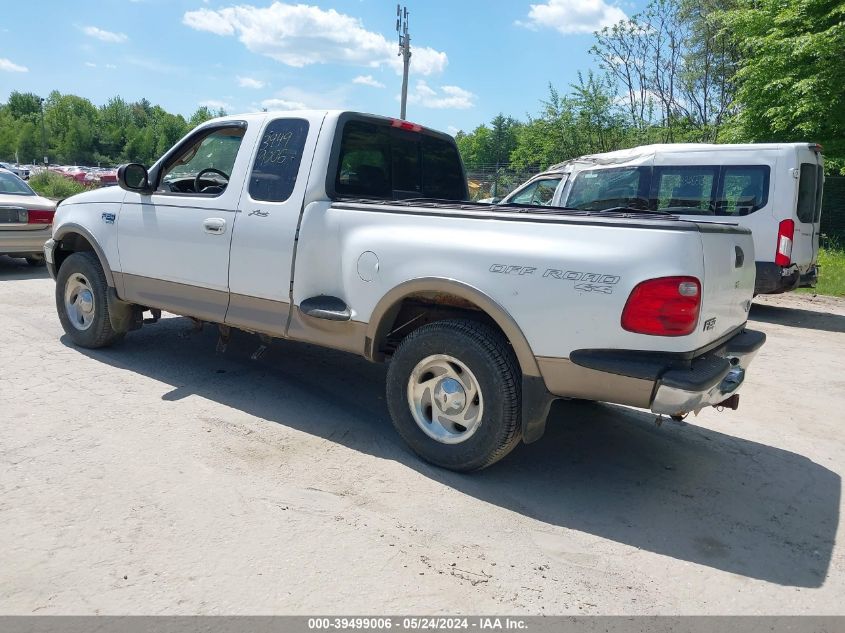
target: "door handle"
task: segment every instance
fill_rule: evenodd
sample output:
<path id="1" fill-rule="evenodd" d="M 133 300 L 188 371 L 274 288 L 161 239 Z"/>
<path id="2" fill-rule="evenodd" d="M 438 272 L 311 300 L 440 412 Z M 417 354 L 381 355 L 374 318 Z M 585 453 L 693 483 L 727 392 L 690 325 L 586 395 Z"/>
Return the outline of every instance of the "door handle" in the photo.
<path id="1" fill-rule="evenodd" d="M 208 218 L 204 220 L 203 225 L 205 232 L 213 234 L 222 234 L 225 232 L 226 222 L 223 218 Z"/>

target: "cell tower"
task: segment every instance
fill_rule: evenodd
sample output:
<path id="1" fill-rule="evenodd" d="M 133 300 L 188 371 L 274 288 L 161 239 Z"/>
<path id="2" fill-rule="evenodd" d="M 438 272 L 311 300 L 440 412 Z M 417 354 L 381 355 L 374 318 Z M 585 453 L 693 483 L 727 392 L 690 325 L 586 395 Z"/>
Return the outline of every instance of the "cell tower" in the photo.
<path id="1" fill-rule="evenodd" d="M 403 77 L 401 99 L 401 108 L 400 119 L 406 120 L 406 113 L 409 67 L 411 55 L 410 39 L 408 21 L 408 12 L 407 8 L 397 4 L 397 9 L 396 30 L 399 36 L 399 51 L 398 55 L 403 57 Z"/>

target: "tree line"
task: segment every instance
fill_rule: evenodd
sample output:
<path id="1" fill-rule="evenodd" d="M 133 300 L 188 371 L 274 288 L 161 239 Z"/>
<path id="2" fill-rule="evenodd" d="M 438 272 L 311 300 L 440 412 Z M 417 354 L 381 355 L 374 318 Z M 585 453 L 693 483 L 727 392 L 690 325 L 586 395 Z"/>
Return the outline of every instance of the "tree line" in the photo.
<path id="1" fill-rule="evenodd" d="M 539 169 L 581 155 L 659 142 L 817 142 L 823 145 L 829 174 L 845 172 L 845 0 L 653 0 L 642 12 L 595 33 L 591 50 L 596 67 L 578 75 L 577 81 L 562 90 L 551 86 L 537 113 L 523 120 L 502 114 L 470 131 L 455 135 L 464 161 L 471 167 L 505 165 L 521 169 Z M 0 108 L 0 159 L 41 162 L 43 141 L 51 163 L 112 165 L 133 160 L 149 165 L 192 127 L 224 112 L 201 107 L 187 120 L 145 100 L 130 103 L 116 96 L 99 108 L 80 96 L 52 92 L 42 103 L 37 94 L 14 92 Z"/>
<path id="2" fill-rule="evenodd" d="M 152 163 L 191 129 L 202 122 L 225 113 L 201 106 L 188 120 L 178 114 L 172 114 L 145 99 L 135 102 L 128 102 L 119 97 L 114 97 L 101 107 L 97 107 L 88 99 L 74 95 L 53 91 L 42 103 L 40 96 L 30 93 L 12 92 L 7 102 L 0 106 L 0 160 L 42 164 L 45 153 L 51 163 L 111 166 L 126 162 Z"/>
<path id="3" fill-rule="evenodd" d="M 489 123 L 455 137 L 468 166 L 505 166 L 540 169 L 582 155 L 654 143 L 679 142 L 817 142 L 823 145 L 829 174 L 845 172 L 845 0 L 653 0 L 644 11 L 595 33 L 591 52 L 597 64 L 563 92 L 551 85 L 538 113 L 523 120 L 500 114 Z"/>

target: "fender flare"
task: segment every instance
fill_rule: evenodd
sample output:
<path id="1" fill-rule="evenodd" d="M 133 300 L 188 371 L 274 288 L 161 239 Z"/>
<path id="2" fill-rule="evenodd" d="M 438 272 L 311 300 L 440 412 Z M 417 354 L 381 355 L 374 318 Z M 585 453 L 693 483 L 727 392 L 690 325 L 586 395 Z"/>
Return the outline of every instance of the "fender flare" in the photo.
<path id="1" fill-rule="evenodd" d="M 368 322 L 365 343 L 365 356 L 372 361 L 382 361 L 378 348 L 381 341 L 388 334 L 387 329 L 397 314 L 403 300 L 413 295 L 425 292 L 448 293 L 471 302 L 492 318 L 507 337 L 513 348 L 522 372 L 522 396 L 521 417 L 523 442 L 528 443 L 536 441 L 544 434 L 547 417 L 552 403 L 556 398 L 548 392 L 535 357 L 525 336 L 512 316 L 503 306 L 480 290 L 466 283 L 447 278 L 426 277 L 409 280 L 396 286 L 383 296 L 374 309 Z"/>
<path id="2" fill-rule="evenodd" d="M 366 337 L 366 354 L 369 360 L 381 360 L 378 355 L 378 346 L 387 334 L 388 325 L 396 315 L 403 300 L 413 295 L 428 292 L 450 294 L 471 302 L 493 319 L 509 340 L 517 357 L 523 375 L 534 376 L 541 376 L 536 359 L 525 336 L 513 318 L 504 307 L 480 290 L 466 283 L 449 278 L 428 277 L 412 279 L 397 285 L 384 295 L 374 309 L 368 322 Z"/>
<path id="3" fill-rule="evenodd" d="M 108 285 L 113 288 L 116 288 L 114 275 L 103 250 L 92 233 L 80 225 L 72 222 L 63 224 L 55 230 L 52 239 L 57 242 L 61 242 L 62 238 L 72 233 L 76 233 L 84 237 L 91 246 L 98 258 L 105 275 Z"/>

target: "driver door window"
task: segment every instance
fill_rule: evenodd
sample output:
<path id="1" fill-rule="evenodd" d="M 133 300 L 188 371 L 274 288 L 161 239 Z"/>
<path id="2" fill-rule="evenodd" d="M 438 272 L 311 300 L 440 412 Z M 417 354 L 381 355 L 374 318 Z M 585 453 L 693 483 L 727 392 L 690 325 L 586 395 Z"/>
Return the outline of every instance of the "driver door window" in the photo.
<path id="1" fill-rule="evenodd" d="M 160 180 L 158 192 L 174 194 L 219 196 L 226 191 L 232 171 L 245 131 L 243 127 L 217 129 L 192 143 L 166 166 Z"/>
<path id="2" fill-rule="evenodd" d="M 530 184 L 512 198 L 509 202 L 517 204 L 527 204 L 547 206 L 551 205 L 556 189 L 559 184 L 561 179 L 557 178 L 555 179 L 545 179 L 536 181 Z"/>

